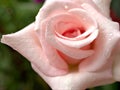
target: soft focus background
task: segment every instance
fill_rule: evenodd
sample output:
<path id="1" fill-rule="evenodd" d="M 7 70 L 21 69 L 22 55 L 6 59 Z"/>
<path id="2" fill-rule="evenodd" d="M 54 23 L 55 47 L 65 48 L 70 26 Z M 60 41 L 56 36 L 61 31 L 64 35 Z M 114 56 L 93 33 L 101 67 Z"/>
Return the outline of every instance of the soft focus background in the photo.
<path id="1" fill-rule="evenodd" d="M 51 90 L 49 86 L 33 71 L 30 64 L 25 58 L 15 51 L 9 47 L 0 43 L 0 90 Z M 13 33 L 21 29 L 35 20 L 35 16 L 36 16 L 38 11 L 43 4 L 44 2 L 44 0 L 0 0 L 0 39 L 3 34 Z M 120 22 L 120 0 L 113 0 L 111 6 L 111 14 L 113 18 L 113 20 Z M 90 89 L 91 90 L 120 90 L 120 83 L 117 82 L 113 84 L 100 87 L 98 87 Z"/>

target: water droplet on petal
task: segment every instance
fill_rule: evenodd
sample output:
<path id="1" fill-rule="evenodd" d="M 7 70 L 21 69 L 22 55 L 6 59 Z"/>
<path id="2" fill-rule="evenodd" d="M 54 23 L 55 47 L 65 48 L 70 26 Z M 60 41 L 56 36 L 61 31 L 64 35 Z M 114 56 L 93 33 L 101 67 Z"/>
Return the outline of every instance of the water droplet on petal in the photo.
<path id="1" fill-rule="evenodd" d="M 68 5 L 65 5 L 64 8 L 67 9 L 68 9 Z"/>
<path id="2" fill-rule="evenodd" d="M 111 34 L 110 32 L 109 36 L 113 36 L 112 32 Z"/>
<path id="3" fill-rule="evenodd" d="M 113 39 L 109 38 L 109 42 L 110 41 Z"/>
<path id="4" fill-rule="evenodd" d="M 110 39 L 108 40 L 111 41 L 113 37 L 113 33 L 110 33 L 106 36 Z"/>

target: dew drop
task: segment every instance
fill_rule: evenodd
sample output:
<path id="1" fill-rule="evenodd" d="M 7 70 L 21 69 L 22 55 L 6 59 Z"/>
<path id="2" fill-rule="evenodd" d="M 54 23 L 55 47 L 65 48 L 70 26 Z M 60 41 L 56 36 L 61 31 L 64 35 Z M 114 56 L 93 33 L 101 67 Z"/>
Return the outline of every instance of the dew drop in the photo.
<path id="1" fill-rule="evenodd" d="M 107 39 L 110 41 L 113 39 L 111 38 Z"/>
<path id="2" fill-rule="evenodd" d="M 113 33 L 109 33 L 109 39 L 111 42 L 113 35 Z"/>
<path id="3" fill-rule="evenodd" d="M 65 5 L 64 8 L 67 9 L 68 9 L 68 5 Z"/>
<path id="4" fill-rule="evenodd" d="M 111 34 L 110 32 L 109 36 L 113 36 L 112 32 Z"/>
<path id="5" fill-rule="evenodd" d="M 107 40 L 111 41 L 113 37 L 113 33 L 109 33 L 108 36 L 109 39 Z"/>

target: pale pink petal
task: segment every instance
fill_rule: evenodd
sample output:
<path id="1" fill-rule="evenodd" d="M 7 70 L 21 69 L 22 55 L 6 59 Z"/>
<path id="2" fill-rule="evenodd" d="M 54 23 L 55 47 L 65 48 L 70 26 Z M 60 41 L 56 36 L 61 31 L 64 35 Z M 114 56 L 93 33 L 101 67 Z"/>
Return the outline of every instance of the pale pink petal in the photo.
<path id="1" fill-rule="evenodd" d="M 39 39 L 41 43 L 41 46 L 43 50 L 43 54 L 44 52 L 46 56 L 49 60 L 49 63 L 55 67 L 60 69 L 64 69 L 64 70 L 68 71 L 68 66 L 66 62 L 64 60 L 58 53 L 58 51 L 47 42 L 45 38 L 45 34 L 46 22 L 42 21 L 44 22 L 42 22 L 40 27 L 41 27 L 39 31 L 37 31 L 37 34 Z"/>
<path id="2" fill-rule="evenodd" d="M 94 52 L 93 50 L 82 50 L 70 48 L 63 45 L 56 40 L 54 36 L 53 38 L 51 34 L 51 37 L 49 38 L 50 37 L 46 38 L 49 40 L 47 40 L 53 47 L 54 45 L 54 49 L 55 48 L 63 53 L 68 56 L 75 59 L 80 59 L 85 58 L 92 55 Z M 51 39 L 52 38 L 52 41 Z M 51 40 L 51 41 L 50 42 L 50 40 Z"/>
<path id="3" fill-rule="evenodd" d="M 51 18 L 52 15 L 52 17 L 59 14 L 64 13 L 70 9 L 75 7 L 79 7 L 79 5 L 77 5 L 73 2 L 68 0 L 69 1 L 57 0 L 50 1 L 49 0 L 47 1 L 46 2 L 43 6 L 38 13 L 38 16 L 37 14 L 36 19 L 35 23 L 36 23 L 35 29 L 38 30 L 39 30 L 40 26 L 39 28 L 39 24 L 40 24 L 42 20 L 46 19 Z M 49 7 L 51 8 L 48 8 Z M 55 8 L 56 7 L 58 8 Z"/>
<path id="4" fill-rule="evenodd" d="M 35 31 L 34 30 L 34 24 L 31 24 L 25 28 L 24 29 L 13 34 L 4 35 L 2 38 L 1 42 L 6 44 L 10 46 L 14 49 L 16 50 L 24 56 L 32 63 L 36 64 L 34 65 L 38 65 L 38 66 L 41 71 L 42 72 L 47 75 L 51 76 L 62 75 L 67 73 L 68 71 L 64 69 L 62 69 L 62 70 L 58 68 L 52 66 L 49 61 L 51 61 L 47 59 L 41 47 L 41 45 L 39 41 Z"/>
<path id="5" fill-rule="evenodd" d="M 110 6 L 111 0 L 93 0 L 97 6 L 101 9 L 102 13 L 105 13 L 103 14 L 109 18 L 110 18 Z"/>
<path id="6" fill-rule="evenodd" d="M 90 15 L 89 16 L 89 12 L 86 11 L 86 10 L 78 8 L 74 8 L 68 11 L 72 16 L 77 18 L 79 20 L 77 21 L 81 21 L 79 22 L 86 28 L 84 29 L 88 29 L 92 27 L 93 27 L 97 28 L 97 24 L 94 18 Z"/>
<path id="7" fill-rule="evenodd" d="M 110 8 L 110 4 L 111 0 L 75 0 L 73 1 L 80 5 L 85 4 L 83 3 L 89 4 L 95 8 L 102 14 L 108 18 L 110 18 L 110 13 L 109 15 Z M 50 0 L 48 0 L 48 1 L 49 1 Z"/>
<path id="8" fill-rule="evenodd" d="M 61 43 L 70 47 L 79 48 L 80 48 L 89 44 L 95 40 L 95 38 L 96 38 L 98 34 L 98 30 L 96 30 L 97 26 L 95 21 L 93 20 L 95 19 L 90 19 L 93 17 L 88 16 L 88 13 L 87 13 L 83 10 L 76 8 L 77 9 L 72 9 L 68 12 L 71 14 L 73 14 L 72 16 L 65 14 L 61 15 L 63 14 L 61 14 L 50 19 L 51 22 L 49 23 L 53 28 L 54 33 L 55 31 L 61 34 L 67 30 L 71 28 L 72 28 L 72 29 L 81 27 L 85 28 L 85 33 L 81 34 L 78 36 L 74 38 L 65 38 L 65 37 L 58 34 L 56 34 L 60 37 L 56 37 L 57 40 L 61 42 Z M 69 27 L 69 24 L 66 27 L 66 23 L 68 23 L 72 23 L 76 24 L 71 26 L 71 24 L 70 25 Z M 56 24 L 58 24 L 57 27 L 56 26 L 55 28 Z M 89 35 L 87 38 L 86 35 Z M 72 19 L 73 17 L 74 19 L 74 20 Z M 59 24 L 62 23 L 62 25 Z M 79 39 L 84 39 L 82 40 Z M 77 40 L 75 41 L 72 40 Z M 49 30 L 48 32 L 50 32 Z M 46 36 L 48 36 L 47 34 Z M 61 26 L 58 26 L 59 25 Z"/>
<path id="9" fill-rule="evenodd" d="M 38 13 L 36 17 L 36 19 L 35 24 L 36 22 L 35 29 L 38 30 L 39 30 L 40 26 L 39 28 L 39 24 L 40 24 L 42 20 L 47 19 L 52 17 L 50 16 L 54 17 L 52 16 L 58 15 L 62 13 L 64 13 L 71 9 L 76 8 L 81 8 L 81 5 L 84 3 L 88 3 L 95 7 L 96 8 L 97 8 L 95 4 L 92 0 L 51 0 L 53 1 L 49 0 L 46 0 L 45 4 L 43 6 Z M 99 12 L 101 12 L 100 10 Z M 48 8 L 49 7 L 51 8 Z M 58 8 L 55 8 L 56 7 Z"/>
<path id="10" fill-rule="evenodd" d="M 120 39 L 114 50 L 113 51 L 112 55 L 111 55 L 110 59 L 114 61 L 113 64 L 113 76 L 116 81 L 120 81 Z"/>
<path id="11" fill-rule="evenodd" d="M 66 46 L 61 44 L 56 38 L 53 29 L 54 31 L 54 27 L 52 27 L 53 25 L 52 26 L 50 25 L 51 21 L 52 20 L 50 20 L 47 25 L 46 32 L 46 36 L 45 34 L 47 42 L 49 42 L 52 46 L 66 55 L 75 59 L 81 59 L 89 56 L 93 54 L 93 50 L 81 50 L 73 48 L 66 47 Z"/>
<path id="12" fill-rule="evenodd" d="M 81 63 L 79 69 L 84 70 L 94 71 L 98 70 L 102 67 L 107 63 L 109 62 L 109 59 L 108 59 L 110 56 L 113 49 L 115 45 L 118 41 L 120 37 L 119 27 L 118 23 L 116 23 L 108 19 L 95 10 L 93 7 L 88 4 L 84 4 L 83 7 L 85 9 L 89 12 L 91 12 L 90 15 L 93 16 L 94 16 L 94 17 L 98 23 L 99 27 L 100 25 L 99 30 L 99 32 L 100 34 L 96 40 L 94 47 L 96 53 L 92 54 L 94 55 L 89 58 L 85 60 L 83 60 L 85 61 Z"/>
<path id="13" fill-rule="evenodd" d="M 88 45 L 94 41 L 98 35 L 98 30 L 94 30 L 96 31 L 92 32 L 92 34 L 86 38 L 82 40 L 76 41 L 71 41 L 59 38 L 60 37 L 56 37 L 57 40 L 63 44 L 69 47 L 76 48 L 81 48 Z"/>
<path id="14" fill-rule="evenodd" d="M 95 28 L 97 27 L 92 27 L 87 30 L 82 34 L 78 36 L 73 38 L 69 38 L 62 35 L 56 32 L 55 32 L 57 35 L 59 37 L 66 40 L 74 41 L 81 40 L 88 36 L 97 29 Z M 74 25 L 73 27 L 75 27 Z"/>
<path id="15" fill-rule="evenodd" d="M 114 80 L 112 78 L 111 69 L 107 69 L 110 67 L 107 65 L 106 64 L 106 69 L 104 69 L 99 72 L 94 73 L 92 72 L 73 72 L 63 76 L 51 77 L 49 77 L 43 74 L 36 65 L 32 64 L 33 69 L 47 82 L 50 87 L 51 85 L 52 90 L 60 90 L 58 89 L 63 90 L 85 90 L 85 89 L 101 85 L 109 84 L 114 82 Z"/>

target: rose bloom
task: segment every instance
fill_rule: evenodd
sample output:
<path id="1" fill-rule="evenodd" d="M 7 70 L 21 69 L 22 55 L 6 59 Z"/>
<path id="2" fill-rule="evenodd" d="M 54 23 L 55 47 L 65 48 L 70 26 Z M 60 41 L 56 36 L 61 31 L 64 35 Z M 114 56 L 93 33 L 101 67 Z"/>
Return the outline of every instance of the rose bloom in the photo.
<path id="1" fill-rule="evenodd" d="M 84 90 L 91 87 L 112 83 L 116 81 L 120 81 L 120 70 L 119 72 L 120 64 L 120 37 L 119 24 L 112 21 L 109 15 L 109 10 L 110 0 L 47 0 L 43 6 L 36 17 L 36 21 L 23 29 L 17 32 L 12 34 L 4 35 L 3 36 L 1 41 L 16 50 L 28 59 L 31 63 L 34 70 L 50 85 L 53 90 Z"/>

